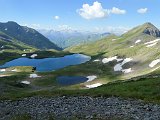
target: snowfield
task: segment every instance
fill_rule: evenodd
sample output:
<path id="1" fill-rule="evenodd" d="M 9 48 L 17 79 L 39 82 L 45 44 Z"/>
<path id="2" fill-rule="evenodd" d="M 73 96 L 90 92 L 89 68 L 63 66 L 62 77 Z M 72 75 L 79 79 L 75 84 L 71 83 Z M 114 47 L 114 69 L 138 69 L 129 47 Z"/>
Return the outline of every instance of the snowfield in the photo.
<path id="1" fill-rule="evenodd" d="M 157 39 L 149 42 L 143 43 L 146 45 L 151 44 L 157 42 L 159 42 L 160 40 L 160 39 Z"/>
<path id="2" fill-rule="evenodd" d="M 112 61 L 115 60 L 118 62 L 124 60 L 122 59 L 118 59 L 118 56 L 113 56 L 115 57 L 111 57 L 102 59 L 102 63 L 104 63 L 104 64 Z"/>
<path id="3" fill-rule="evenodd" d="M 7 70 L 5 69 L 0 69 L 0 72 L 5 72 Z"/>
<path id="4" fill-rule="evenodd" d="M 141 42 L 141 40 L 138 40 L 134 43 L 136 44 Z"/>
<path id="5" fill-rule="evenodd" d="M 42 77 L 37 75 L 37 74 L 29 74 L 31 75 L 28 77 L 33 78 Z"/>
<path id="6" fill-rule="evenodd" d="M 123 68 L 122 67 L 121 63 L 117 64 L 114 66 L 114 71 L 122 71 Z"/>
<path id="7" fill-rule="evenodd" d="M 128 73 L 132 72 L 132 69 L 130 68 L 126 69 L 123 69 L 122 72 L 124 73 Z"/>
<path id="8" fill-rule="evenodd" d="M 156 45 L 158 43 L 156 42 L 151 44 L 150 44 L 145 47 L 151 47 Z"/>
<path id="9" fill-rule="evenodd" d="M 26 56 L 26 54 L 22 54 L 22 57 Z"/>
<path id="10" fill-rule="evenodd" d="M 115 41 L 117 39 L 112 39 L 112 41 Z"/>
<path id="11" fill-rule="evenodd" d="M 160 59 L 155 59 L 157 60 L 153 60 L 149 65 L 149 67 L 153 68 L 155 66 L 160 62 Z"/>
<path id="12" fill-rule="evenodd" d="M 153 40 L 149 42 L 143 43 L 148 46 L 145 47 L 151 47 L 157 44 L 160 40 L 160 39 L 155 39 L 157 40 Z"/>
<path id="13" fill-rule="evenodd" d="M 33 54 L 29 57 L 34 58 L 38 56 L 39 55 L 35 54 Z"/>
<path id="14" fill-rule="evenodd" d="M 22 84 L 26 84 L 29 85 L 31 83 L 28 81 L 21 81 Z"/>
<path id="15" fill-rule="evenodd" d="M 122 66 L 127 63 L 133 60 L 132 58 L 125 58 L 122 63 L 119 63 L 114 66 L 114 71 L 122 71 L 124 73 L 128 73 L 132 72 L 131 68 L 127 69 L 123 69 Z"/>
<path id="16" fill-rule="evenodd" d="M 103 64 L 108 63 L 115 60 L 118 62 L 122 62 L 121 63 L 117 63 L 114 67 L 114 71 L 122 71 L 124 73 L 128 73 L 132 72 L 131 68 L 125 69 L 122 68 L 123 65 L 133 60 L 132 58 L 128 58 L 122 59 L 123 58 L 118 58 L 118 56 L 113 56 L 115 57 L 111 57 L 102 59 L 102 63 L 105 63 Z"/>
<path id="17" fill-rule="evenodd" d="M 95 60 L 92 61 L 94 62 L 99 62 L 101 60 L 97 59 Z"/>
<path id="18" fill-rule="evenodd" d="M 94 80 L 98 77 L 94 75 L 90 76 L 85 77 L 89 80 L 86 81 L 89 82 Z"/>
<path id="19" fill-rule="evenodd" d="M 17 69 L 12 69 L 14 70 L 10 70 L 13 72 L 17 72 Z"/>
<path id="20" fill-rule="evenodd" d="M 86 85 L 87 88 L 94 88 L 98 87 L 102 85 L 101 83 L 94 83 L 96 84 Z"/>

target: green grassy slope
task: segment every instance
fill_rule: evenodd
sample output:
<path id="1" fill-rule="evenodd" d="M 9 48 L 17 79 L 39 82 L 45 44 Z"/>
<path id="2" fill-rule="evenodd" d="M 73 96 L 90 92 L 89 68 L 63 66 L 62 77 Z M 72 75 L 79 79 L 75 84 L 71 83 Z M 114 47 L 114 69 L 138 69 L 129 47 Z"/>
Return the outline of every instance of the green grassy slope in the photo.
<path id="1" fill-rule="evenodd" d="M 147 45 L 145 45 L 145 43 L 160 38 L 155 36 L 158 30 L 157 28 L 150 23 L 146 23 L 144 24 L 139 26 L 131 30 L 119 37 L 114 36 L 110 36 L 106 38 L 96 42 L 85 45 L 81 45 L 73 47 L 67 49 L 65 50 L 70 52 L 77 53 L 81 53 L 86 54 L 92 56 L 92 58 L 96 59 L 100 59 L 107 57 L 119 56 L 121 58 L 126 58 L 128 57 L 133 59 L 132 63 L 127 65 L 126 68 L 132 67 L 132 69 L 135 70 L 131 73 L 127 74 L 124 75 L 125 78 L 129 78 L 149 73 L 155 69 L 155 67 L 160 67 L 160 65 L 159 64 L 152 68 L 149 67 L 149 65 L 153 60 L 158 59 L 160 58 L 160 50 L 159 52 L 160 46 L 160 42 L 157 42 L 157 44 L 151 47 L 147 47 Z M 145 33 L 149 28 L 150 33 Z M 137 40 L 142 40 L 138 43 L 136 43 Z"/>
<path id="2" fill-rule="evenodd" d="M 63 53 L 58 53 L 55 51 L 34 51 L 33 53 L 37 53 L 41 56 L 38 57 L 56 56 L 68 54 L 68 52 L 73 53 L 83 53 L 91 56 L 92 57 L 91 61 L 80 65 L 67 67 L 63 69 L 51 72 L 36 73 L 41 76 L 40 78 L 30 79 L 29 77 L 30 71 L 25 72 L 16 73 L 12 76 L 5 77 L 0 79 L 0 85 L 2 94 L 0 94 L 0 99 L 14 99 L 38 95 L 44 96 L 69 95 L 77 96 L 78 95 L 101 96 L 114 96 L 129 97 L 138 99 L 142 99 L 148 101 L 156 102 L 160 103 L 160 96 L 159 92 L 160 88 L 159 86 L 160 82 L 160 68 L 160 64 L 158 64 L 154 67 L 150 69 L 149 64 L 154 60 L 160 58 L 160 41 L 155 46 L 151 47 L 147 47 L 144 43 L 148 42 L 152 40 L 159 39 L 153 34 L 145 33 L 146 29 L 155 30 L 155 27 L 149 23 L 137 27 L 121 36 L 120 37 L 112 35 L 106 38 L 96 42 L 85 45 L 81 45 L 66 49 Z M 64 76 L 83 76 L 96 75 L 97 79 L 93 81 L 70 86 L 62 86 L 58 84 L 56 80 L 57 76 Z M 106 57 L 112 57 L 116 55 L 122 58 L 130 57 L 134 59 L 122 67 L 127 68 L 131 67 L 133 72 L 125 74 L 121 72 L 115 72 L 113 67 L 117 64 L 116 60 L 105 64 L 101 60 Z M 94 89 L 86 89 L 86 85 L 94 84 L 95 83 L 99 83 L 106 84 Z M 27 86 L 20 86 L 16 84 L 23 80 L 27 80 L 31 81 L 31 84 Z M 136 44 L 134 43 L 140 38 L 141 42 Z M 95 59 L 99 59 L 101 61 L 94 62 Z M 28 57 L 32 53 L 27 53 Z M 132 79 L 136 76 L 136 80 Z M 135 47 L 129 47 L 133 45 Z M 148 77 L 149 73 L 151 75 Z M 138 76 L 143 76 L 142 78 Z"/>
<path id="3" fill-rule="evenodd" d="M 153 102 L 160 103 L 160 96 L 159 92 L 160 86 L 159 87 L 160 82 L 159 78 L 157 78 L 153 77 L 157 75 L 157 72 L 152 75 L 146 78 L 139 78 L 136 80 L 129 81 L 125 82 L 119 81 L 119 82 L 107 84 L 97 88 L 93 89 L 84 89 L 78 90 L 80 89 L 75 89 L 58 85 L 56 81 L 56 76 L 60 74 L 61 71 L 58 72 L 44 73 L 38 74 L 42 77 L 41 78 L 31 79 L 28 78 L 29 74 L 27 73 L 17 73 L 17 75 L 5 77 L 0 79 L 0 84 L 1 90 L 0 99 L 13 99 L 13 100 L 21 98 L 39 95 L 42 96 L 49 96 L 47 97 L 54 96 L 82 96 L 80 95 L 87 96 L 102 96 L 106 97 L 111 96 L 120 96 L 126 98 L 130 98 L 141 99 L 148 102 Z M 23 80 L 27 80 L 31 81 L 32 84 L 28 86 L 29 85 L 22 85 L 18 83 Z"/>

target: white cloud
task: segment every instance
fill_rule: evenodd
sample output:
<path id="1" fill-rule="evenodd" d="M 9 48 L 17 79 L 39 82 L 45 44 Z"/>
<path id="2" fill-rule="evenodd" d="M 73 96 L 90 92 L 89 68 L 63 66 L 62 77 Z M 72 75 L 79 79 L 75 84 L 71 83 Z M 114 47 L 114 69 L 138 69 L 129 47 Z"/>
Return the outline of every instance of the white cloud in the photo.
<path id="1" fill-rule="evenodd" d="M 81 17 L 85 18 L 86 19 L 91 19 L 100 18 L 104 18 L 111 14 L 124 14 L 127 12 L 124 10 L 122 10 L 118 8 L 114 7 L 111 9 L 104 9 L 101 4 L 102 3 L 100 3 L 96 1 L 97 2 L 92 3 L 94 4 L 90 6 L 89 4 L 83 4 L 82 8 L 77 10 L 77 11 Z"/>
<path id="2" fill-rule="evenodd" d="M 102 18 L 108 16 L 108 11 L 104 9 L 103 8 L 101 4 L 102 3 L 100 3 L 96 1 L 96 3 L 95 1 L 91 7 L 89 4 L 83 4 L 82 8 L 78 10 L 78 12 L 80 15 L 81 16 L 86 19 L 87 19 Z"/>
<path id="3" fill-rule="evenodd" d="M 127 12 L 124 10 L 122 10 L 118 8 L 114 7 L 110 10 L 111 13 L 116 14 L 125 14 Z"/>
<path id="4" fill-rule="evenodd" d="M 143 14 L 147 12 L 148 10 L 148 8 L 141 8 L 137 10 L 138 13 Z"/>
<path id="5" fill-rule="evenodd" d="M 57 20 L 61 18 L 58 16 L 53 16 L 55 17 L 53 18 Z"/>

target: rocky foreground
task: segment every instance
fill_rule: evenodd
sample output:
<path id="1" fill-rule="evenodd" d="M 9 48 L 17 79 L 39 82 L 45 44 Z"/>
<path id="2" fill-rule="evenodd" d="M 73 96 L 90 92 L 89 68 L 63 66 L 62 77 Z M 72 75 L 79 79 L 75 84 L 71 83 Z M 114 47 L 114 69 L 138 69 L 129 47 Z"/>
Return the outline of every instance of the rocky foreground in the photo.
<path id="1" fill-rule="evenodd" d="M 13 101 L 0 101 L 0 119 L 3 120 L 7 120 L 13 118 L 17 116 L 21 116 L 25 115 L 30 116 L 31 119 L 35 120 L 41 120 L 54 119 L 52 118 L 59 119 L 63 119 L 61 118 L 68 119 L 113 119 L 113 118 L 117 120 L 121 119 L 146 120 L 160 120 L 160 105 L 153 104 L 149 104 L 145 103 L 141 100 L 125 99 L 114 97 L 105 98 L 103 97 L 97 97 L 95 98 L 83 96 L 84 97 L 67 97 L 63 96 L 65 97 L 54 97 L 50 98 L 40 97 L 35 97 L 25 98 L 21 100 Z"/>

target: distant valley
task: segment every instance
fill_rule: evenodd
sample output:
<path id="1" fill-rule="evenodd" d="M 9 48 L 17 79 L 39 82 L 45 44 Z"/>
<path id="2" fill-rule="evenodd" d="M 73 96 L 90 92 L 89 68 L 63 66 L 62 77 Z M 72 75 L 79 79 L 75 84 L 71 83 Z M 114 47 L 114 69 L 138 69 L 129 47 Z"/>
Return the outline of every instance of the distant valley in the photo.
<path id="1" fill-rule="evenodd" d="M 38 31 L 53 42 L 54 43 L 63 49 L 69 47 L 81 44 L 85 44 L 87 43 L 96 41 L 104 38 L 108 36 L 109 35 L 110 35 L 112 34 L 107 32 L 105 33 L 98 33 L 94 32 L 82 31 L 73 30 L 69 29 L 59 30 L 60 31 L 52 30 L 45 30 L 39 29 Z"/>

